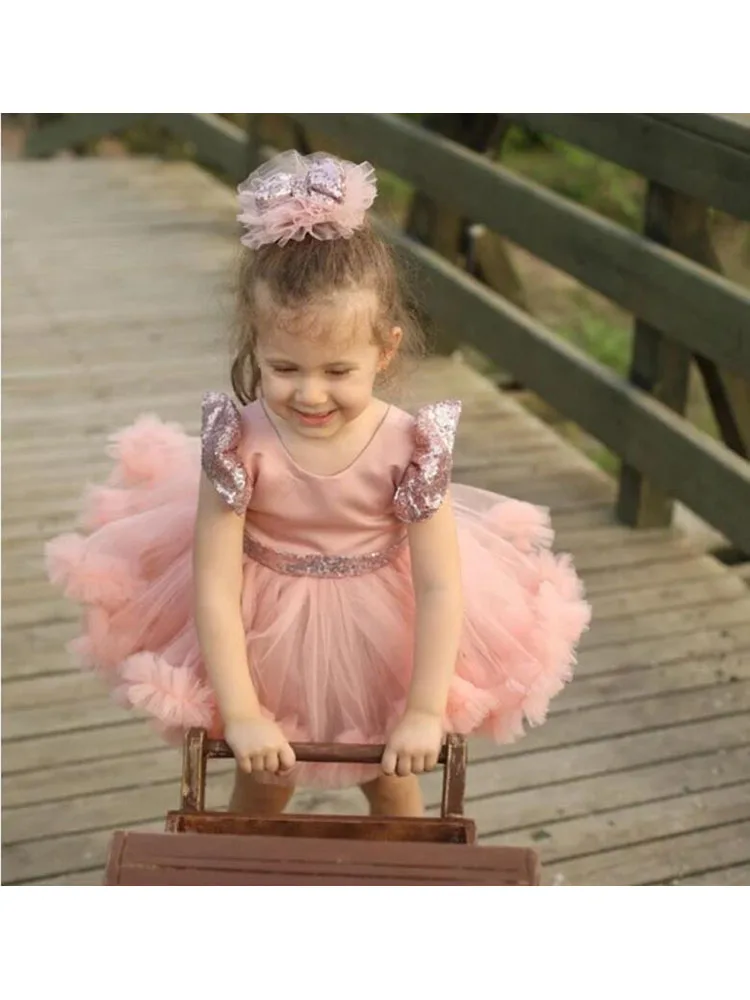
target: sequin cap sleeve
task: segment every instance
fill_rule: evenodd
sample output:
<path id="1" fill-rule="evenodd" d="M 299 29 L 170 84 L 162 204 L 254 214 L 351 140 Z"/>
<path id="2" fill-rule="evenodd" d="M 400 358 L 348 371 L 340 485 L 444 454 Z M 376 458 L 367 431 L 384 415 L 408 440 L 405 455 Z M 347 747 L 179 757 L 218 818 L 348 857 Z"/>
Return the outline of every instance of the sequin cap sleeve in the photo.
<path id="1" fill-rule="evenodd" d="M 223 500 L 239 515 L 244 515 L 252 493 L 252 485 L 246 469 L 238 454 L 238 450 L 242 437 L 242 424 L 239 411 L 231 398 L 222 393 L 209 392 L 204 394 L 202 406 L 201 450 L 202 468 Z"/>
<path id="2" fill-rule="evenodd" d="M 436 513 L 442 504 L 450 484 L 455 436 L 462 405 L 458 400 L 447 400 L 422 407 L 417 413 L 414 422 L 414 446 L 411 461 L 394 495 L 394 512 L 400 521 L 410 523 L 426 520 Z"/>

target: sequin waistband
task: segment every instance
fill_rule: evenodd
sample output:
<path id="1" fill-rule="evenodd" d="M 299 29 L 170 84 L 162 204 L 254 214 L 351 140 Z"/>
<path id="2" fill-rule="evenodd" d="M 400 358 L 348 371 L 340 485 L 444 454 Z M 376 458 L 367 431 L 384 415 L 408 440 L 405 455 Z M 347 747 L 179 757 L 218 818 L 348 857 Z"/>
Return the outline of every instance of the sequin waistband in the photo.
<path id="1" fill-rule="evenodd" d="M 303 555 L 278 551 L 268 547 L 246 534 L 244 538 L 244 551 L 251 559 L 280 574 L 296 576 L 308 576 L 322 578 L 340 578 L 364 575 L 382 568 L 391 563 L 401 549 L 407 537 L 405 533 L 396 543 L 381 551 L 355 556 L 313 554 Z"/>

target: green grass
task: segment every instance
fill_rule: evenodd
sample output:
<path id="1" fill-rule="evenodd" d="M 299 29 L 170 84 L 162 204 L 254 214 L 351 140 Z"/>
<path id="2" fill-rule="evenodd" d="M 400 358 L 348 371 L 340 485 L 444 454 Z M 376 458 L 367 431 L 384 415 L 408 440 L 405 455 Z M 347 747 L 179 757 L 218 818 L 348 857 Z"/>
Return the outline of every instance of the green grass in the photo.
<path id="1" fill-rule="evenodd" d="M 623 376 L 627 375 L 630 359 L 632 335 L 629 327 L 620 327 L 597 315 L 582 313 L 576 320 L 558 331 L 561 337 L 599 362 Z"/>
<path id="2" fill-rule="evenodd" d="M 555 138 L 544 138 L 537 141 L 524 141 L 520 129 L 511 129 L 497 159 L 506 167 L 559 194 L 600 213 L 610 219 L 632 229 L 639 229 L 641 224 L 645 187 L 645 180 L 635 173 Z"/>

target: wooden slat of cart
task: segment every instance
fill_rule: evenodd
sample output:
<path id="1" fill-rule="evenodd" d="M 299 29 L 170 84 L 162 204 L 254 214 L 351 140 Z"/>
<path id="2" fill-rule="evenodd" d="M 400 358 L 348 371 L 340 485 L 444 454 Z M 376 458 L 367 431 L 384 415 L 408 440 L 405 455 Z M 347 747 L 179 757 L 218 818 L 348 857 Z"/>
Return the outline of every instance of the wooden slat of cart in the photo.
<path id="1" fill-rule="evenodd" d="M 107 885 L 468 885 L 539 885 L 539 869 L 535 853 L 529 850 L 472 847 L 466 845 L 363 842 L 352 840 L 234 836 L 225 834 L 154 834 L 119 832 L 113 838 L 105 879 Z"/>

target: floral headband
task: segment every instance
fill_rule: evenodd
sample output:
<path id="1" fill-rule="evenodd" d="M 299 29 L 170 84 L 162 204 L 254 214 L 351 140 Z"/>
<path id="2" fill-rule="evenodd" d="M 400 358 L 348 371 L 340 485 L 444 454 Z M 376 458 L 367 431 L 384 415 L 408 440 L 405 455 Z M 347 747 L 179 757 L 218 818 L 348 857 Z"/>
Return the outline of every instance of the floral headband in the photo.
<path id="1" fill-rule="evenodd" d="M 363 225 L 366 212 L 375 200 L 377 189 L 374 169 L 367 161 L 357 165 L 324 153 L 314 153 L 303 156 L 293 150 L 278 155 L 253 172 L 238 188 L 240 211 L 237 218 L 246 230 L 240 241 L 253 250 L 273 242 L 283 246 L 291 240 L 299 241 L 308 236 L 321 240 L 349 237 Z"/>

